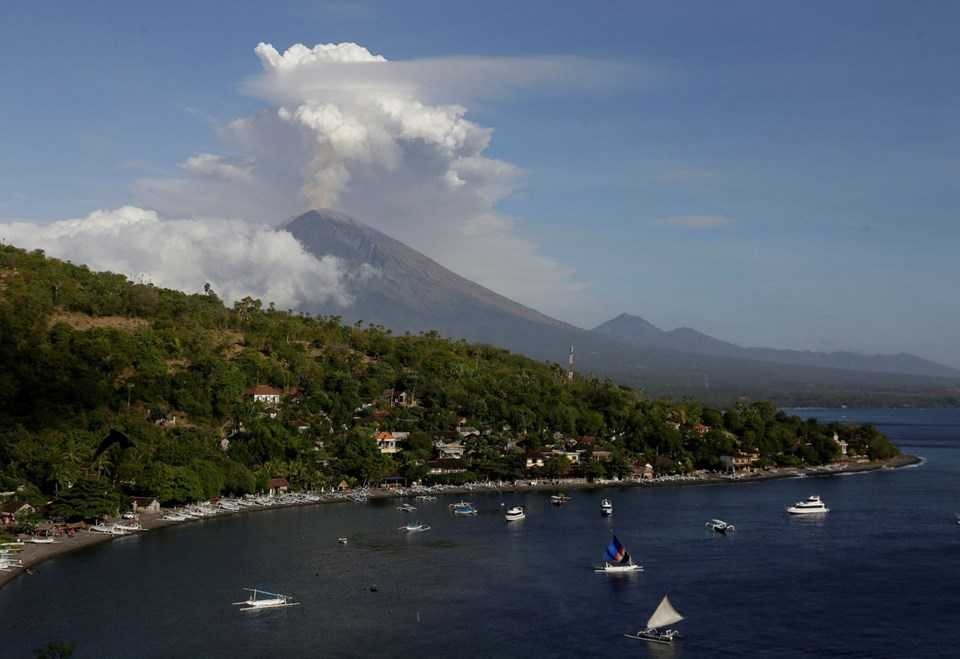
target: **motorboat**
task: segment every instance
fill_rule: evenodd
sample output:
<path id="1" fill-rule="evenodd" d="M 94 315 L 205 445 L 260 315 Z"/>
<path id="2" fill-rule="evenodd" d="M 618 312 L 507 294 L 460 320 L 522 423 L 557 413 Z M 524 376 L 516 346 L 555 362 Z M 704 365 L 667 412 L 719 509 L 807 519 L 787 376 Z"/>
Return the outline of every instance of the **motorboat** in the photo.
<path id="1" fill-rule="evenodd" d="M 719 519 L 713 519 L 705 523 L 706 527 L 718 533 L 725 534 L 729 532 L 735 531 L 735 526 Z"/>
<path id="2" fill-rule="evenodd" d="M 524 507 L 520 506 L 514 506 L 506 509 L 504 516 L 507 521 L 517 521 L 525 519 L 526 515 Z"/>
<path id="3" fill-rule="evenodd" d="M 340 544 L 344 544 L 344 545 L 348 544 L 349 541 L 347 537 L 338 537 L 337 542 Z"/>
<path id="4" fill-rule="evenodd" d="M 418 509 L 416 507 L 407 503 L 404 503 L 398 506 L 397 505 L 397 510 L 401 512 L 414 512 Z"/>
<path id="5" fill-rule="evenodd" d="M 806 500 L 797 502 L 786 508 L 786 512 L 796 515 L 811 514 L 820 514 L 829 512 L 829 510 L 822 501 L 819 495 L 811 495 Z"/>
<path id="6" fill-rule="evenodd" d="M 416 496 L 415 499 L 426 502 L 433 501 L 434 501 L 438 498 L 436 496 L 430 495 L 421 494 Z"/>
<path id="7" fill-rule="evenodd" d="M 466 516 L 478 514 L 478 510 L 469 502 L 461 501 L 449 506 L 454 515 Z"/>
<path id="8" fill-rule="evenodd" d="M 628 633 L 623 635 L 629 638 L 667 644 L 671 643 L 680 636 L 678 631 L 669 628 L 662 629 L 685 619 L 672 605 L 669 598 L 665 595 L 657 608 L 650 617 L 644 629 L 633 634 Z"/>
<path id="9" fill-rule="evenodd" d="M 604 562 L 593 570 L 597 573 L 627 573 L 631 572 L 642 571 L 643 567 L 635 563 L 623 544 L 619 540 L 616 535 L 613 535 L 606 549 L 604 557 Z"/>
<path id="10" fill-rule="evenodd" d="M 613 513 L 613 505 L 609 498 L 604 498 L 601 502 L 601 512 L 602 516 L 611 516 Z"/>
<path id="11" fill-rule="evenodd" d="M 241 607 L 240 611 L 247 611 L 273 609 L 299 605 L 291 596 L 250 588 L 242 589 L 252 593 L 246 600 L 239 602 L 234 602 L 233 605 Z"/>
<path id="12" fill-rule="evenodd" d="M 430 530 L 431 527 L 418 522 L 412 522 L 399 528 L 400 531 L 404 531 L 410 533 L 424 532 Z"/>
<path id="13" fill-rule="evenodd" d="M 571 497 L 567 496 L 566 494 L 561 492 L 551 495 L 550 499 L 551 503 L 557 505 L 561 505 L 571 501 Z"/>

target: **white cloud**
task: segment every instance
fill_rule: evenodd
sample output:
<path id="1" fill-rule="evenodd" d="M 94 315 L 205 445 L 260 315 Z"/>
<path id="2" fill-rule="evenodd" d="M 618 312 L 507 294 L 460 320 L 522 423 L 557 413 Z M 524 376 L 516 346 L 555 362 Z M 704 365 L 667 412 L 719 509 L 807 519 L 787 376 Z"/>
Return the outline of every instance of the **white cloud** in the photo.
<path id="1" fill-rule="evenodd" d="M 200 176 L 206 176 L 244 183 L 250 182 L 254 176 L 251 162 L 233 161 L 223 156 L 205 153 L 201 153 L 192 156 L 179 165 L 186 172 Z"/>
<path id="2" fill-rule="evenodd" d="M 226 150 L 240 156 L 228 159 L 204 152 L 184 161 L 180 177 L 140 179 L 135 188 L 139 201 L 170 216 L 237 217 L 260 222 L 281 222 L 309 208 L 333 207 L 400 239 L 462 275 L 527 304 L 549 311 L 570 305 L 585 288 L 569 268 L 543 255 L 536 243 L 522 236 L 520 219 L 505 217 L 496 206 L 521 185 L 523 172 L 515 165 L 486 156 L 494 131 L 469 120 L 464 101 L 528 88 L 603 91 L 629 77 L 635 86 L 656 76 L 657 72 L 628 69 L 614 63 L 571 57 L 497 58 L 447 58 L 393 62 L 355 43 L 323 44 L 309 48 L 298 43 L 282 52 L 263 42 L 254 49 L 264 70 L 244 87 L 270 104 L 270 109 L 230 122 L 219 131 Z"/>
<path id="3" fill-rule="evenodd" d="M 41 225 L 25 222 L 0 224 L 0 238 L 19 247 L 44 250 L 48 255 L 90 265 L 91 269 L 117 272 L 161 286 L 198 293 L 207 282 L 228 304 L 248 295 L 276 303 L 280 308 L 290 308 L 309 302 L 347 304 L 351 302 L 346 283 L 351 276 L 332 255 L 319 258 L 306 252 L 290 233 L 265 226 L 227 220 L 163 219 L 155 212 L 132 206 L 97 211 L 84 218 L 63 220 Z M 358 276 L 370 276 L 362 271 Z"/>
<path id="4" fill-rule="evenodd" d="M 690 215 L 688 216 L 678 216 L 663 218 L 656 221 L 660 224 L 678 226 L 690 228 L 705 229 L 710 229 L 719 228 L 731 225 L 735 223 L 734 219 L 723 216 L 715 215 Z"/>

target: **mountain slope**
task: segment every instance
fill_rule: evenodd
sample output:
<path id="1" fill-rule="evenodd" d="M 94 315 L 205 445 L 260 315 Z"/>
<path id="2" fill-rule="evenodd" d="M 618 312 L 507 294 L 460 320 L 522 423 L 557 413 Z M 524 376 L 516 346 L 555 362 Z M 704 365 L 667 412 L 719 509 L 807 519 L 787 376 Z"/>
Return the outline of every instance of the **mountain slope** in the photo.
<path id="1" fill-rule="evenodd" d="M 844 351 L 830 353 L 753 347 L 742 347 L 685 327 L 664 331 L 640 317 L 627 314 L 623 314 L 598 326 L 592 331 L 640 345 L 645 345 L 691 353 L 823 368 L 834 368 L 870 372 L 897 373 L 921 376 L 955 378 L 960 377 L 960 371 L 914 355 L 904 353 L 889 355 L 867 355 Z"/>
<path id="2" fill-rule="evenodd" d="M 375 270 L 375 276 L 354 279 L 351 292 L 356 302 L 347 308 L 330 305 L 309 305 L 300 310 L 318 314 L 342 316 L 345 320 L 380 324 L 398 332 L 435 330 L 444 335 L 503 347 L 538 359 L 564 363 L 570 346 L 576 346 L 577 370 L 603 375 L 658 395 L 691 395 L 721 403 L 737 396 L 766 397 L 798 404 L 823 404 L 830 401 L 871 401 L 879 403 L 903 392 L 926 392 L 944 387 L 944 382 L 933 378 L 798 365 L 789 365 L 649 342 L 580 329 L 512 301 L 454 273 L 397 240 L 338 212 L 312 211 L 293 219 L 284 227 L 317 257 L 331 254 L 343 260 L 351 271 Z M 660 330 L 648 324 L 647 332 L 654 337 Z M 686 336 L 692 341 L 701 341 L 705 335 Z M 679 332 L 681 339 L 690 332 Z"/>

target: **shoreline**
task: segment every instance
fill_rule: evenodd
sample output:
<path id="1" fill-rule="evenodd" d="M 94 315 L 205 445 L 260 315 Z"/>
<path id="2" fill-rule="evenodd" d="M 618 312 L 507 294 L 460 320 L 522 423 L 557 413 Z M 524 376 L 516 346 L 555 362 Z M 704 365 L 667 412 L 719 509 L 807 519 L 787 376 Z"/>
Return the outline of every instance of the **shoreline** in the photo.
<path id="1" fill-rule="evenodd" d="M 819 477 L 842 474 L 896 469 L 920 465 L 925 461 L 920 457 L 903 454 L 887 460 L 861 463 L 838 463 L 822 467 L 784 468 L 738 476 L 709 475 L 690 477 L 667 477 L 646 481 L 557 481 L 529 480 L 525 484 L 509 483 L 470 487 L 453 486 L 430 492 L 436 495 L 463 495 L 489 492 L 513 493 L 566 490 L 592 490 L 614 488 L 642 488 L 749 483 L 801 477 Z M 24 566 L 19 569 L 0 572 L 0 589 L 22 575 L 30 576 L 32 568 L 46 561 L 112 540 L 118 537 L 85 530 L 70 538 L 59 538 L 55 544 L 27 544 L 16 557 Z M 284 508 L 343 503 L 351 501 L 340 497 L 325 497 L 319 501 L 307 503 L 292 503 L 243 509 L 233 513 L 223 513 L 218 516 L 230 516 Z M 144 513 L 139 517 L 145 533 L 151 530 L 203 520 L 170 521 L 161 519 L 162 513 Z M 368 490 L 368 499 L 385 499 L 406 497 L 414 494 L 409 490 L 398 491 L 378 488 Z"/>

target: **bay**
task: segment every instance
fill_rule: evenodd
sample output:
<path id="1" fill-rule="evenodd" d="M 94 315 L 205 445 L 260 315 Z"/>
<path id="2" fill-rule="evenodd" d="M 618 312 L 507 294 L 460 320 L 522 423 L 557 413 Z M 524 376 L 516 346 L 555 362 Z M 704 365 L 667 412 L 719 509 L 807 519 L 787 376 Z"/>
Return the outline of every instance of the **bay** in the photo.
<path id="1" fill-rule="evenodd" d="M 576 491 L 568 505 L 553 507 L 544 493 L 467 496 L 482 512 L 475 518 L 452 517 L 447 507 L 457 496 L 418 505 L 417 513 L 398 513 L 395 501 L 337 504 L 257 512 L 173 527 L 100 545 L 42 564 L 33 576 L 19 578 L 0 590 L 0 657 L 27 657 L 50 640 L 75 642 L 75 657 L 338 657 L 359 656 L 608 657 L 615 653 L 643 657 L 951 657 L 960 645 L 960 496 L 960 410 L 796 410 L 803 416 L 873 422 L 906 452 L 925 457 L 923 466 L 862 474 L 721 485 Z M 687 619 L 677 626 L 685 636 L 672 647 L 654 646 L 621 636 L 640 627 L 666 592 Z M 243 598 L 243 585 L 295 594 L 302 606 L 249 615 L 229 605 Z M 592 572 L 613 530 L 646 571 L 614 577 Z M 819 493 L 832 511 L 821 519 L 797 519 L 784 514 L 786 504 Z M 714 516 L 736 524 L 736 534 L 713 536 L 703 525 Z M 528 519 L 507 524 L 502 517 L 503 505 L 527 505 Z M 404 535 L 397 528 L 412 518 L 432 526 L 428 533 Z M 603 496 L 614 499 L 615 515 L 602 519 L 599 504 Z"/>

